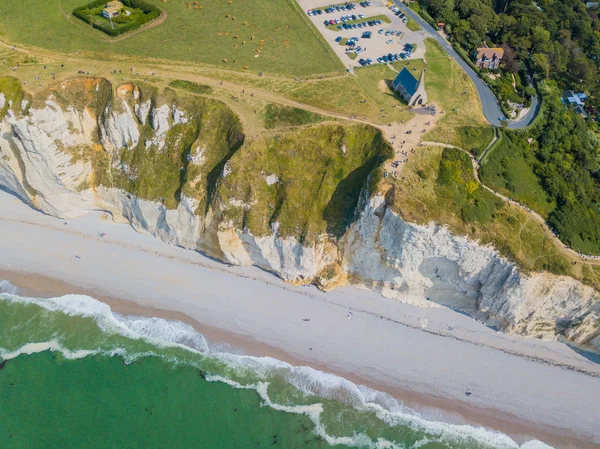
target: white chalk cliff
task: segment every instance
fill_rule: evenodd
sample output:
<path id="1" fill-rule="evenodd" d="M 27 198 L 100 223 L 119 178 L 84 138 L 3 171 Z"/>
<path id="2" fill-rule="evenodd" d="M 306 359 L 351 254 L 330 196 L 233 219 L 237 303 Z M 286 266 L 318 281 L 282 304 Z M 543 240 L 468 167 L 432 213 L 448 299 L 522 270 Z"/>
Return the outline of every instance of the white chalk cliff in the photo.
<path id="1" fill-rule="evenodd" d="M 138 175 L 119 156 L 121 151 L 126 151 L 141 142 L 160 151 L 168 144 L 167 135 L 175 126 L 184 126 L 190 117 L 173 105 L 156 105 L 143 98 L 134 89 L 133 98 L 117 99 L 97 117 L 89 108 L 62 107 L 50 97 L 40 106 L 20 110 L 13 106 L 0 121 L 0 188 L 7 190 L 46 213 L 65 218 L 81 216 L 93 210 L 107 210 L 117 220 L 131 223 L 138 231 L 149 233 L 169 243 L 204 252 L 233 264 L 258 266 L 292 282 L 315 282 L 325 288 L 348 282 L 379 291 L 385 296 L 424 306 L 444 305 L 468 314 L 506 332 L 553 339 L 560 334 L 576 343 L 600 348 L 600 296 L 597 291 L 571 278 L 542 273 L 524 275 L 493 248 L 450 233 L 446 228 L 434 225 L 422 226 L 405 222 L 388 207 L 383 197 L 376 196 L 362 200 L 362 212 L 339 240 L 328 238 L 305 246 L 293 237 L 281 238 L 276 222 L 271 235 L 255 236 L 220 219 L 219 211 L 229 206 L 211 207 L 207 213 L 198 213 L 199 201 L 183 193 L 177 207 L 169 209 L 163 202 L 140 199 L 122 189 L 98 185 L 92 188 L 93 166 L 87 157 L 77 157 L 78 148 L 95 148 L 110 154 L 111 170 L 133 178 Z M 199 167 L 204 163 L 206 148 L 192 148 L 188 162 Z M 154 132 L 144 134 L 141 130 L 147 123 Z"/>

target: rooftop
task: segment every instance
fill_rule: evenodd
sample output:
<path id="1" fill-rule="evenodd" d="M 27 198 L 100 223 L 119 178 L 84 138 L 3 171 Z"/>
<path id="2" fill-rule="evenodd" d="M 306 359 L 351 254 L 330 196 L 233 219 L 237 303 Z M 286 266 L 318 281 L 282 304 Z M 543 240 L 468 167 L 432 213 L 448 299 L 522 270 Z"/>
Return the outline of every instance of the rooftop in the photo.
<path id="1" fill-rule="evenodd" d="M 492 59 L 495 57 L 499 59 L 501 59 L 502 58 L 504 54 L 504 50 L 501 48 L 491 48 L 483 47 L 477 49 L 477 59 Z"/>
<path id="2" fill-rule="evenodd" d="M 413 96 L 418 87 L 418 81 L 410 72 L 405 66 L 394 80 L 392 84 L 395 90 L 398 85 L 402 85 L 409 95 Z"/>

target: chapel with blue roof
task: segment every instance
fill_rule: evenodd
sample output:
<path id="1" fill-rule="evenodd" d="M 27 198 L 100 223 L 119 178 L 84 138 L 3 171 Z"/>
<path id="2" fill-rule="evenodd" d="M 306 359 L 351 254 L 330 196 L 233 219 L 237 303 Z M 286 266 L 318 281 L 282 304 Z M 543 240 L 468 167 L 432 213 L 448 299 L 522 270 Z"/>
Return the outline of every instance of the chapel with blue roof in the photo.
<path id="1" fill-rule="evenodd" d="M 423 70 L 418 81 L 406 67 L 404 67 L 397 76 L 392 83 L 392 88 L 407 102 L 408 106 L 414 106 L 427 104 L 427 96 L 424 84 L 424 76 L 425 70 Z"/>

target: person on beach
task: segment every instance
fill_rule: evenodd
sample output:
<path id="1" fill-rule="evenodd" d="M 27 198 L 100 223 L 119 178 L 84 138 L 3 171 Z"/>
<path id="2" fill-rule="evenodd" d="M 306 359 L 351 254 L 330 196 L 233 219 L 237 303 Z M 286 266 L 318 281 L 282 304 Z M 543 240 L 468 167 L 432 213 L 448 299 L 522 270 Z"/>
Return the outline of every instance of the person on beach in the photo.
<path id="1" fill-rule="evenodd" d="M 347 319 L 350 319 L 348 320 L 352 319 L 353 315 L 351 311 L 348 311 L 347 315 Z"/>

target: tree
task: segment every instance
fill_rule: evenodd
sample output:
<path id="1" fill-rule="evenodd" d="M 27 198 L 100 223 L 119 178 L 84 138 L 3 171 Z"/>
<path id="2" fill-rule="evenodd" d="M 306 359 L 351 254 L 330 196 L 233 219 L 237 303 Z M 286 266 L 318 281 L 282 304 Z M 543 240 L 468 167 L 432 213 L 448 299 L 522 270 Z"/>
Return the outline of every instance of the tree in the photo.
<path id="1" fill-rule="evenodd" d="M 549 60 L 547 55 L 543 53 L 535 53 L 532 58 L 538 70 L 538 72 L 542 74 L 545 78 L 549 78 L 550 74 L 550 67 Z"/>
<path id="2" fill-rule="evenodd" d="M 502 47 L 504 51 L 504 55 L 502 61 L 501 61 L 504 65 L 507 71 L 511 73 L 517 73 L 519 69 L 519 64 L 516 53 L 511 47 L 506 44 L 503 44 Z"/>

